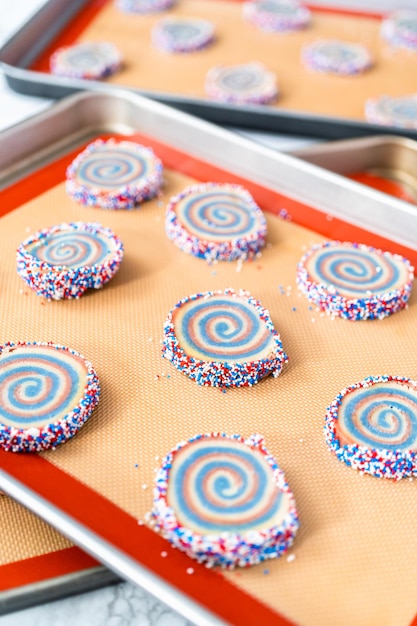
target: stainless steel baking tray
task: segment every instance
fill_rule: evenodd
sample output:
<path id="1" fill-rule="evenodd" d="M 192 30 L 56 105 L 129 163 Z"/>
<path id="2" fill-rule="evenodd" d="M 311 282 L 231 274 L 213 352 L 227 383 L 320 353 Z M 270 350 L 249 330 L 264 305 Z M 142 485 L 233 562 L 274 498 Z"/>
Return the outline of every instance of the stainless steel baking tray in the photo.
<path id="1" fill-rule="evenodd" d="M 134 129 L 204 160 L 215 163 L 227 170 L 314 207 L 326 213 L 412 248 L 417 244 L 417 213 L 409 204 L 358 184 L 330 171 L 326 171 L 316 165 L 257 144 L 243 137 L 135 94 L 120 92 L 116 94 L 100 93 L 80 94 L 64 100 L 43 113 L 3 132 L 1 136 L 3 149 L 0 154 L 0 189 L 78 145 L 101 133 L 129 133 Z M 389 218 L 395 215 L 395 224 Z"/>
<path id="2" fill-rule="evenodd" d="M 417 202 L 417 141 L 400 137 L 377 136 L 364 138 L 331 142 L 327 144 L 316 145 L 292 151 L 292 155 L 323 168 L 342 175 L 351 175 L 359 173 L 367 173 L 396 182 L 402 185 L 412 199 Z"/>
<path id="3" fill-rule="evenodd" d="M 0 592 L 0 616 L 48 602 L 49 602 L 73 595 L 90 591 L 112 584 L 120 582 L 120 578 L 112 571 L 101 565 L 91 569 L 66 575 L 49 578 L 37 583 L 25 585 L 6 591 Z"/>
<path id="4" fill-rule="evenodd" d="M 81 90 L 103 91 L 109 93 L 120 87 L 107 83 L 58 77 L 47 73 L 34 71 L 28 68 L 74 17 L 80 11 L 89 4 L 89 0 L 49 0 L 0 50 L 0 62 L 9 86 L 19 93 L 57 99 Z M 255 105 L 239 105 L 219 103 L 202 98 L 131 87 L 133 91 L 219 124 L 278 132 L 289 134 L 334 139 L 380 134 L 382 127 L 362 121 L 335 116 L 326 116 L 314 113 L 297 112 L 289 109 Z M 417 136 L 416 130 L 386 127 L 383 132 L 403 136 Z M 353 5 L 357 9 L 370 10 L 364 1 Z"/>
<path id="5" fill-rule="evenodd" d="M 357 184 L 339 175 L 291 156 L 278 153 L 218 127 L 137 95 L 128 92 L 115 94 L 82 93 L 63 100 L 48 110 L 1 134 L 2 150 L 0 154 L 0 188 L 4 188 L 99 134 L 141 132 L 185 152 L 195 158 L 213 163 L 231 173 L 245 178 L 317 209 L 326 214 L 367 229 L 413 249 L 417 249 L 417 212 L 408 204 Z M 209 611 L 137 562 L 110 542 L 30 488 L 5 470 L 0 468 L 0 488 L 53 526 L 104 564 L 118 575 L 139 585 L 188 618 L 199 624 L 218 624 L 223 623 Z M 62 589 L 69 590 L 65 584 Z"/>

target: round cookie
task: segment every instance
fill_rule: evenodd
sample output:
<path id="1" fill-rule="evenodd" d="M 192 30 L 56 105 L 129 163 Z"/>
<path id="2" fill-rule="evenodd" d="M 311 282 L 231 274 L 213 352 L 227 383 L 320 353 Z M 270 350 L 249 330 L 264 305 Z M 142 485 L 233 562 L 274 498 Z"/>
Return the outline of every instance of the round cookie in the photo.
<path id="1" fill-rule="evenodd" d="M 151 34 L 153 44 L 159 49 L 166 52 L 175 53 L 184 53 L 193 52 L 204 48 L 211 44 L 214 39 L 215 31 L 213 23 L 207 20 L 196 18 L 174 17 L 166 17 L 159 20 L 153 27 Z"/>
<path id="2" fill-rule="evenodd" d="M 266 69 L 262 64 L 255 62 L 250 63 L 226 66 L 221 65 L 211 68 L 207 74 L 205 80 L 205 92 L 211 98 L 219 101 L 237 104 L 266 104 L 275 100 L 278 95 L 278 88 L 276 78 L 274 74 Z"/>
<path id="3" fill-rule="evenodd" d="M 208 261 L 219 260 L 230 261 L 255 257 L 265 244 L 267 224 L 263 213 L 247 190 L 237 184 L 205 183 L 187 187 L 179 194 L 171 198 L 166 210 L 165 231 L 168 237 L 183 251 Z"/>
<path id="4" fill-rule="evenodd" d="M 417 475 L 417 382 L 404 377 L 386 376 L 369 377 L 344 389 L 335 399 L 327 409 L 325 428 L 326 441 L 335 455 L 353 468 L 380 478 L 393 478 L 398 480 L 403 477 Z"/>
<path id="5" fill-rule="evenodd" d="M 322 310 L 333 316 L 337 316 L 350 320 L 381 319 L 406 307 L 411 291 L 413 277 L 413 268 L 408 260 L 400 256 L 379 250 L 366 245 L 346 242 L 331 241 L 315 245 L 304 254 L 297 266 L 296 280 L 298 287 L 308 299 Z"/>
<path id="6" fill-rule="evenodd" d="M 33 291 L 48 299 L 69 299 L 81 297 L 87 289 L 99 289 L 109 281 L 119 269 L 123 256 L 123 243 L 111 230 L 96 223 L 70 222 L 44 229 L 32 235 L 19 245 L 16 255 L 18 273 Z"/>
<path id="7" fill-rule="evenodd" d="M 400 10 L 394 12 L 383 20 L 380 31 L 381 36 L 389 42 L 392 46 L 404 48 L 413 51 L 417 51 L 417 11 L 409 10 Z"/>
<path id="8" fill-rule="evenodd" d="M 268 312 L 260 303 L 247 292 L 243 290 L 236 292 L 230 288 L 223 291 L 212 291 L 197 294 L 181 299 L 169 314 L 165 322 L 162 354 L 181 372 L 185 374 L 200 385 L 224 388 L 229 387 L 246 387 L 251 386 L 270 374 L 277 377 L 288 358 L 283 349 L 280 337 L 274 327 Z"/>
<path id="9" fill-rule="evenodd" d="M 357 44 L 334 40 L 319 40 L 312 43 L 304 45 L 302 49 L 302 61 L 308 68 L 314 71 L 326 73 L 331 73 L 343 75 L 352 75 L 360 73 L 370 68 L 373 63 L 372 58 L 366 47 L 361 44 Z"/>
<path id="10" fill-rule="evenodd" d="M 73 78 L 88 79 L 92 80 L 104 78 L 118 71 L 122 63 L 122 57 L 115 45 L 109 42 L 86 42 L 62 47 L 58 49 L 51 55 L 50 62 L 50 70 L 54 75 Z"/>
<path id="11" fill-rule="evenodd" d="M 366 101 L 365 106 L 365 116 L 368 122 L 382 125 L 413 129 L 417 129 L 417 94 L 413 94 L 408 96 L 396 97 L 382 96 L 378 98 L 371 98 Z"/>
<path id="12" fill-rule="evenodd" d="M 155 481 L 152 520 L 156 529 L 177 548 L 209 567 L 216 565 L 232 570 L 235 566 L 246 567 L 268 559 L 279 557 L 291 546 L 299 524 L 294 498 L 282 471 L 266 448 L 260 435 L 254 435 L 248 439 L 216 433 L 197 436 L 176 446 L 164 459 Z"/>
<path id="13" fill-rule="evenodd" d="M 118 141 L 111 139 L 106 141 L 99 139 L 88 145 L 73 161 L 66 170 L 66 191 L 74 200 L 88 207 L 96 207 L 108 209 L 131 209 L 158 194 L 163 182 L 163 165 L 152 149 L 131 141 Z"/>
<path id="14" fill-rule="evenodd" d="M 268 32 L 287 32 L 301 29 L 307 26 L 311 19 L 311 14 L 308 8 L 302 5 L 297 0 L 257 0 L 243 3 L 243 15 L 245 19 L 262 30 Z"/>
<path id="15" fill-rule="evenodd" d="M 168 10 L 175 4 L 176 0 L 116 0 L 115 4 L 117 8 L 123 12 L 141 14 L 148 14 L 162 12 Z"/>
<path id="16" fill-rule="evenodd" d="M 14 452 L 38 452 L 55 446 L 74 436 L 80 428 L 90 416 L 99 399 L 100 388 L 97 375 L 91 363 L 77 352 L 69 348 L 49 343 L 32 342 L 7 343 L 0 347 L 0 448 Z"/>

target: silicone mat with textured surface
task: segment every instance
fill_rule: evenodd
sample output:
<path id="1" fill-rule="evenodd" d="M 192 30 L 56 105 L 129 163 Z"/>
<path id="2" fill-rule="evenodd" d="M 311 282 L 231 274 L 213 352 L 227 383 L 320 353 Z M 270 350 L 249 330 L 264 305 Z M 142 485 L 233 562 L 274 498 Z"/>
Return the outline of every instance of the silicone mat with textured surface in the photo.
<path id="1" fill-rule="evenodd" d="M 89 486 L 140 520 L 152 505 L 151 485 L 158 460 L 179 441 L 201 432 L 218 431 L 248 435 L 257 431 L 265 436 L 266 444 L 286 474 L 297 501 L 301 526 L 291 553 L 297 558 L 290 562 L 285 557 L 251 569 L 226 573 L 233 583 L 302 626 L 391 624 L 407 626 L 417 609 L 417 563 L 411 557 L 417 545 L 414 520 L 417 510 L 413 481 L 395 483 L 357 474 L 331 456 L 324 441 L 323 426 L 326 407 L 342 388 L 371 374 L 389 373 L 415 377 L 417 296 L 413 293 L 408 309 L 382 321 L 353 323 L 320 315 L 295 289 L 295 266 L 305 247 L 323 238 L 302 227 L 268 214 L 268 244 L 259 260 L 239 266 L 235 263 L 221 263 L 211 266 L 178 250 L 163 233 L 165 200 L 196 179 L 167 169 L 163 196 L 134 211 L 112 212 L 78 206 L 66 196 L 63 182 L 1 219 L 3 242 L 0 252 L 2 295 L 0 306 L 2 324 L 0 340 L 50 340 L 73 347 L 90 359 L 97 369 L 102 389 L 101 401 L 90 420 L 73 440 L 42 456 L 50 462 Z M 162 327 L 166 314 L 181 297 L 200 291 L 228 287 L 248 289 L 269 311 L 290 359 L 278 379 L 268 378 L 252 388 L 221 391 L 196 385 L 161 358 Z M 14 250 L 31 231 L 67 220 L 99 221 L 115 230 L 125 244 L 125 257 L 118 275 L 101 291 L 90 293 L 77 301 L 45 302 L 27 289 L 15 271 Z M 260 206 L 267 211 L 278 207 Z"/>
<path id="2" fill-rule="evenodd" d="M 111 41 L 117 45 L 125 60 L 123 69 L 105 81 L 110 84 L 190 97 L 205 98 L 204 81 L 206 73 L 214 66 L 259 61 L 276 74 L 281 98 L 271 107 L 311 114 L 364 120 L 364 103 L 367 98 L 383 95 L 400 96 L 417 91 L 417 55 L 403 49 L 395 49 L 380 37 L 379 32 L 381 22 L 379 18 L 345 12 L 313 10 L 310 27 L 297 32 L 281 34 L 263 32 L 242 19 L 242 2 L 234 0 L 181 0 L 167 14 L 139 15 L 122 13 L 113 2 L 101 0 L 88 7 L 93 19 L 83 24 L 83 12 L 63 37 L 47 50 L 32 68 L 48 71 L 50 54 L 57 46 L 77 41 Z M 300 54 L 302 46 L 318 39 L 333 39 L 362 44 L 368 47 L 375 61 L 372 69 L 360 75 L 339 76 L 308 71 L 301 63 Z M 216 28 L 216 41 L 206 49 L 188 54 L 169 54 L 158 50 L 152 45 L 150 32 L 153 25 L 164 15 L 199 17 L 213 21 Z"/>

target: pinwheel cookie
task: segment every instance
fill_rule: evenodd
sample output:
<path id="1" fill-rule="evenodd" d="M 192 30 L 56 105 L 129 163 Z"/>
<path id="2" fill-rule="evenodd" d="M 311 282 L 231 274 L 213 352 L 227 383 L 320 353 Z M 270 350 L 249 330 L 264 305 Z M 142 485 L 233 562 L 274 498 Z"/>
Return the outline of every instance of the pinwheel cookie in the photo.
<path id="1" fill-rule="evenodd" d="M 277 377 L 288 358 L 283 349 L 280 337 L 273 325 L 268 313 L 257 300 L 241 289 L 238 293 L 231 289 L 223 291 L 204 292 L 187 297 L 178 302 L 168 316 L 164 326 L 163 355 L 179 370 L 201 385 L 220 387 L 234 387 L 251 386 L 270 374 Z"/>
<path id="2" fill-rule="evenodd" d="M 75 435 L 91 414 L 99 399 L 100 389 L 97 375 L 91 363 L 76 351 L 66 347 L 48 343 L 31 342 L 7 343 L 0 347 L 0 447 L 7 451 L 18 452 L 36 452 L 58 445 Z"/>
<path id="3" fill-rule="evenodd" d="M 399 480 L 404 476 L 417 476 L 417 381 L 404 377 L 383 375 L 385 376 L 371 376 L 342 390 L 327 409 L 325 429 L 326 440 L 334 454 L 348 465 L 360 471 L 382 478 L 393 478 Z"/>
<path id="4" fill-rule="evenodd" d="M 262 436 L 254 435 L 248 439 L 216 433 L 197 436 L 179 444 L 164 458 L 160 469 L 156 476 L 152 517 L 156 529 L 174 545 L 191 557 L 209 566 L 218 565 L 228 569 L 238 566 L 245 567 L 282 555 L 292 544 L 299 525 L 294 498 L 283 473 L 272 456 L 264 446 Z"/>

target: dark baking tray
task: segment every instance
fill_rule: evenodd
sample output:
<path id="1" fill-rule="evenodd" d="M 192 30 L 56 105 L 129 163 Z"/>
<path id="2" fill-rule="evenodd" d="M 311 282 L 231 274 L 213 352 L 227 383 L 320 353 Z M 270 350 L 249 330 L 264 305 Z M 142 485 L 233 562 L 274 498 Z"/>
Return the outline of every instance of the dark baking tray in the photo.
<path id="1" fill-rule="evenodd" d="M 103 91 L 109 93 L 120 87 L 108 83 L 75 79 L 64 79 L 50 74 L 29 69 L 31 65 L 75 18 L 81 12 L 94 3 L 87 0 L 49 0 L 0 50 L 0 60 L 7 82 L 12 89 L 23 94 L 57 99 L 81 90 Z M 272 107 L 251 105 L 236 105 L 213 102 L 203 98 L 128 87 L 139 93 L 216 123 L 254 129 L 259 129 L 290 134 L 335 139 L 351 137 L 359 137 L 381 133 L 381 127 L 363 121 L 334 116 L 327 116 Z M 383 130 L 387 134 L 417 137 L 417 131 L 387 127 Z M 366 12 L 370 7 L 364 2 L 362 8 Z M 339 9 L 328 8 L 331 12 Z"/>

